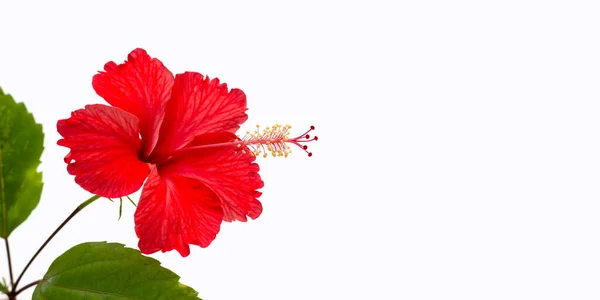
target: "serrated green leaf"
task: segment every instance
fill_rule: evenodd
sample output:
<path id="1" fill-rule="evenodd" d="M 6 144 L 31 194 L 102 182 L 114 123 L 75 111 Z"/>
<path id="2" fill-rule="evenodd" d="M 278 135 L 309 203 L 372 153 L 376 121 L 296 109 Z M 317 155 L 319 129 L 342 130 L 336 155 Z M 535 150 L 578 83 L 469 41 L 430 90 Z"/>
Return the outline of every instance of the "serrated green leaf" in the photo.
<path id="1" fill-rule="evenodd" d="M 39 202 L 43 185 L 41 172 L 37 171 L 43 149 L 43 140 L 44 136 L 41 125 L 36 123 L 32 114 L 28 112 L 23 103 L 16 103 L 11 96 L 6 94 L 0 89 L 0 237 L 7 238 L 15 228 L 25 221 Z"/>
<path id="2" fill-rule="evenodd" d="M 64 253 L 53 262 L 43 279 L 37 286 L 33 295 L 33 300 L 59 300 L 67 299 L 76 300 L 80 299 L 91 300 L 124 300 L 128 299 L 143 300 L 166 300 L 170 299 L 187 300 L 198 300 L 197 293 L 194 289 L 179 283 L 179 276 L 167 269 L 160 266 L 160 262 L 152 258 L 143 256 L 137 249 L 125 248 L 123 244 L 100 242 L 90 242 L 77 245 Z"/>

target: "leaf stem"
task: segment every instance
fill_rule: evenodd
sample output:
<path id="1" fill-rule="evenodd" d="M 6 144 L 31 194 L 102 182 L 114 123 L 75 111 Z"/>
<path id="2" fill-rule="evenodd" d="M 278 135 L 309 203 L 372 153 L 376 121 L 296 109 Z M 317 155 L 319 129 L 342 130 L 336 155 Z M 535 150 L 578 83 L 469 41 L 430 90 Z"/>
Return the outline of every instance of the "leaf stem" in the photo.
<path id="1" fill-rule="evenodd" d="M 17 291 L 15 292 L 15 296 L 19 294 L 25 290 L 31 287 L 36 285 L 42 281 L 41 279 L 39 280 L 37 280 L 26 285 Z"/>
<path id="2" fill-rule="evenodd" d="M 79 205 L 59 226 L 46 240 L 29 261 L 17 279 L 12 288 L 12 292 L 14 293 L 18 285 L 24 274 L 29 267 L 35 259 L 39 254 L 58 232 L 78 213 L 84 208 L 99 198 L 101 196 L 94 195 Z"/>
<path id="3" fill-rule="evenodd" d="M 11 257 L 10 253 L 10 249 L 8 239 L 8 237 L 6 237 L 5 240 L 6 251 L 7 255 L 9 271 L 10 275 L 10 288 L 13 289 L 14 289 L 14 281 L 12 265 Z"/>

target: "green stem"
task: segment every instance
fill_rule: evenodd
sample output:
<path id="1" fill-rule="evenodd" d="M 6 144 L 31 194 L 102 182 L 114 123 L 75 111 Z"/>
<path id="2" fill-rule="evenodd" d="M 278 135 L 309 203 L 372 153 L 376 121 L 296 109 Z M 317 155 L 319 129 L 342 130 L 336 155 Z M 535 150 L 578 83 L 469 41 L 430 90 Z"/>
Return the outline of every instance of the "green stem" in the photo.
<path id="1" fill-rule="evenodd" d="M 27 289 L 36 285 L 42 281 L 43 280 L 37 280 L 35 281 L 30 283 L 26 285 L 22 288 L 15 292 L 15 296 L 19 294 Z"/>
<path id="2" fill-rule="evenodd" d="M 8 237 L 6 237 L 5 240 L 6 251 L 7 255 L 8 263 L 10 278 L 10 289 L 13 289 L 14 284 L 14 280 L 13 273 L 11 257 L 10 253 L 10 249 L 8 241 Z"/>
<path id="3" fill-rule="evenodd" d="M 24 274 L 34 260 L 50 241 L 73 217 L 87 206 L 99 198 L 101 196 L 94 195 L 79 205 L 60 225 L 47 239 L 32 257 L 27 264 L 17 279 L 12 288 L 12 293 L 16 293 L 16 289 L 18 285 Z"/>

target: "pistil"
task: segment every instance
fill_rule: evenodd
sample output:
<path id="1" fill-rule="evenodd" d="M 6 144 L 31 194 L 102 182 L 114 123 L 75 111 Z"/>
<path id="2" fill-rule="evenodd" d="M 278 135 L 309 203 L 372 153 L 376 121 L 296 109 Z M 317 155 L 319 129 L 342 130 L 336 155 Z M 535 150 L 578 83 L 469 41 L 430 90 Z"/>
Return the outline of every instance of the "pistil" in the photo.
<path id="1" fill-rule="evenodd" d="M 261 130 L 259 124 L 253 132 L 247 131 L 245 135 L 236 141 L 221 143 L 209 144 L 190 147 L 186 147 L 175 152 L 178 153 L 200 149 L 229 147 L 236 147 L 242 151 L 250 151 L 253 155 L 267 157 L 269 153 L 274 157 L 287 157 L 292 151 L 291 145 L 295 145 L 303 151 L 310 157 L 313 153 L 308 151 L 308 147 L 306 144 L 318 140 L 318 136 L 312 136 L 308 133 L 316 129 L 312 125 L 307 131 L 300 135 L 292 138 L 289 137 L 291 126 L 287 125 L 276 124 Z"/>
<path id="2" fill-rule="evenodd" d="M 241 143 L 238 147 L 246 146 L 251 149 L 252 153 L 257 156 L 261 155 L 266 158 L 269 153 L 274 157 L 286 157 L 292 152 L 291 145 L 295 145 L 307 153 L 309 157 L 312 156 L 312 152 L 309 153 L 307 143 L 319 140 L 317 136 L 312 137 L 308 134 L 316 128 L 312 125 L 307 131 L 297 137 L 289 138 L 291 126 L 278 124 L 273 126 L 264 128 L 261 132 L 259 124 L 254 132 L 247 131 L 245 136 L 241 138 Z"/>

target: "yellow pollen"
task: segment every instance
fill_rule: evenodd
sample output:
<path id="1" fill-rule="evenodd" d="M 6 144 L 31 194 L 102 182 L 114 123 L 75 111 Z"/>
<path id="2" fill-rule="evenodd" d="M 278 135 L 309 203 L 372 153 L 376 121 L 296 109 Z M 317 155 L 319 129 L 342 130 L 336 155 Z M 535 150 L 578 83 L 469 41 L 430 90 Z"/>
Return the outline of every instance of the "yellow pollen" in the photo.
<path id="1" fill-rule="evenodd" d="M 246 135 L 241 138 L 241 143 L 237 146 L 245 149 L 248 148 L 253 155 L 267 157 L 269 152 L 274 157 L 287 157 L 291 152 L 291 143 L 303 149 L 309 155 L 313 155 L 305 149 L 307 149 L 306 143 L 317 140 L 316 136 L 311 139 L 307 133 L 315 129 L 312 127 L 307 131 L 298 137 L 290 138 L 290 133 L 291 125 L 286 125 L 277 124 L 266 127 L 262 130 L 258 124 L 255 131 L 246 131 Z"/>

